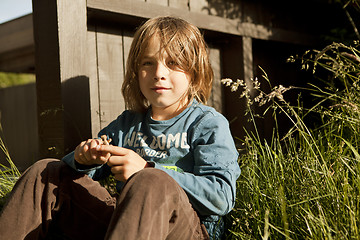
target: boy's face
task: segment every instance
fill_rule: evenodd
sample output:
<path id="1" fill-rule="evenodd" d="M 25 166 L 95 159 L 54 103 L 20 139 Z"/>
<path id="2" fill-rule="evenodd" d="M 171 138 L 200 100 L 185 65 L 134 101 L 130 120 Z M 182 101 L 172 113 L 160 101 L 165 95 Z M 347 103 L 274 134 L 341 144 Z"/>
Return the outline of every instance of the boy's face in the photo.
<path id="1" fill-rule="evenodd" d="M 152 107 L 152 117 L 156 120 L 164 120 L 169 119 L 177 115 L 186 108 L 188 101 L 187 94 L 190 83 L 190 75 L 179 68 L 176 62 L 176 59 L 171 59 L 165 50 L 160 49 L 160 42 L 157 36 L 151 38 L 142 58 L 140 60 L 139 73 L 138 71 L 140 89 L 142 93 L 150 103 Z"/>

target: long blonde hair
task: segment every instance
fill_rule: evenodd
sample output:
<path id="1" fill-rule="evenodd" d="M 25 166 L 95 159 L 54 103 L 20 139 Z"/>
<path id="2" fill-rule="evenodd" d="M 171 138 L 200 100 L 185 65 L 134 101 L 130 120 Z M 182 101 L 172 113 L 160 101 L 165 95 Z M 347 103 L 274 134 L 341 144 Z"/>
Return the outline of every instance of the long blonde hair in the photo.
<path id="1" fill-rule="evenodd" d="M 169 56 L 177 62 L 182 70 L 190 74 L 191 80 L 187 96 L 189 101 L 195 98 L 199 102 L 206 104 L 211 92 L 213 77 L 213 71 L 210 64 L 207 50 L 207 46 L 199 29 L 193 25 L 182 19 L 174 17 L 157 17 L 146 21 L 135 33 L 133 41 L 131 45 L 127 61 L 125 78 L 122 87 L 122 91 L 125 101 L 126 109 L 141 112 L 145 111 L 149 107 L 149 103 L 140 90 L 138 79 L 138 72 L 141 59 L 144 52 L 147 47 L 150 40 L 153 36 L 157 35 L 160 40 L 160 46 L 167 52 Z"/>

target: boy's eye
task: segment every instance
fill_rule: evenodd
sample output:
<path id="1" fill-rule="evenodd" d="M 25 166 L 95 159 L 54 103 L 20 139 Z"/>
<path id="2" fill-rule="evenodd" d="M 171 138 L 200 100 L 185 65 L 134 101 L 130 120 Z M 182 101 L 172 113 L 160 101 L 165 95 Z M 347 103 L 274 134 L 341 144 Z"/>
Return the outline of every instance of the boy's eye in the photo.
<path id="1" fill-rule="evenodd" d="M 150 61 L 144 61 L 140 64 L 143 66 L 148 66 L 152 65 L 152 62 Z"/>

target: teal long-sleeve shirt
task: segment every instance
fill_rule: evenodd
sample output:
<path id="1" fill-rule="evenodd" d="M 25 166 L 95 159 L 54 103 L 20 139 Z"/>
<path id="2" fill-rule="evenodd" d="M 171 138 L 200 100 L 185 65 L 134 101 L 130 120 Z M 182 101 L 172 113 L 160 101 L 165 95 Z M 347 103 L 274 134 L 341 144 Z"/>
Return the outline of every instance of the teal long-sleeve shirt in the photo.
<path id="1" fill-rule="evenodd" d="M 194 101 L 190 106 L 177 116 L 171 119 L 163 121 L 156 121 L 151 118 L 151 108 L 145 113 L 137 113 L 130 111 L 125 111 L 115 120 L 99 132 L 99 136 L 106 135 L 113 140 L 111 144 L 133 150 L 156 168 L 163 170 L 176 180 L 179 185 L 185 190 L 194 209 L 199 213 L 200 217 L 213 215 L 222 216 L 230 212 L 235 203 L 236 191 L 236 181 L 240 174 L 240 170 L 237 161 L 238 155 L 229 127 L 228 121 L 219 113 L 212 108 Z M 78 169 L 72 153 L 62 158 L 65 162 L 78 171 L 86 173 L 95 180 L 99 180 L 108 176 L 110 170 L 107 164 L 88 169 Z M 121 189 L 121 183 L 117 186 Z"/>

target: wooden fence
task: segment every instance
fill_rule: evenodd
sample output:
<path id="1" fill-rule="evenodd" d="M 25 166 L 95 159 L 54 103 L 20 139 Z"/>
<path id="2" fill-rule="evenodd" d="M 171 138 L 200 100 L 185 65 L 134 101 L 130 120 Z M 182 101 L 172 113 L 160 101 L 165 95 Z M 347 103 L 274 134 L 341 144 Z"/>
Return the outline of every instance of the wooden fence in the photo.
<path id="1" fill-rule="evenodd" d="M 12 159 L 20 170 L 24 170 L 31 164 L 38 160 L 39 154 L 37 115 L 36 100 L 36 94 L 35 83 L 25 85 L 0 89 L 0 120 L 3 130 L 4 141 Z M 0 151 L 0 164 L 6 164 L 5 157 L 2 151 Z"/>

